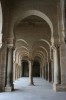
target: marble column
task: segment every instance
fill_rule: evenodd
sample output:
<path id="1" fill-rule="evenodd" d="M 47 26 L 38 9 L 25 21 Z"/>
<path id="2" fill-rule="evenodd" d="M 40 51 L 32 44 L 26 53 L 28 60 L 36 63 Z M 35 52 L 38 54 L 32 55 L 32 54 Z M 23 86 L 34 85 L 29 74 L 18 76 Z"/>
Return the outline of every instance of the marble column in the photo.
<path id="1" fill-rule="evenodd" d="M 51 82 L 52 78 L 52 74 L 51 63 L 51 59 L 48 63 L 48 81 Z"/>
<path id="2" fill-rule="evenodd" d="M 40 67 L 40 76 L 42 79 L 42 67 Z"/>
<path id="3" fill-rule="evenodd" d="M 17 67 L 17 76 L 19 80 L 19 64 Z"/>
<path id="4" fill-rule="evenodd" d="M 57 44 L 55 48 L 54 46 L 53 53 L 54 58 L 53 56 L 54 60 L 54 80 L 53 87 L 55 91 L 57 89 L 57 85 L 60 84 L 60 80 L 59 77 L 60 77 L 59 74 L 60 76 L 59 72 L 60 68 L 59 70 L 59 62 L 58 55 L 59 57 L 58 53 L 59 53 L 58 49 L 58 45 Z"/>
<path id="5" fill-rule="evenodd" d="M 29 85 L 34 85 L 33 80 L 33 61 L 31 60 L 29 60 Z"/>
<path id="6" fill-rule="evenodd" d="M 51 62 L 51 82 L 54 83 L 54 64 L 52 59 Z"/>
<path id="7" fill-rule="evenodd" d="M 13 80 L 13 47 L 7 47 L 7 69 L 6 73 L 7 71 L 6 75 L 7 73 L 6 82 L 5 91 L 12 91 L 14 89 Z"/>
<path id="8" fill-rule="evenodd" d="M 45 81 L 46 79 L 46 63 L 45 65 Z"/>
<path id="9" fill-rule="evenodd" d="M 44 80 L 45 78 L 45 64 L 44 66 Z"/>
<path id="10" fill-rule="evenodd" d="M 15 61 L 13 64 L 13 81 L 15 81 Z"/>
<path id="11" fill-rule="evenodd" d="M 23 77 L 23 67 L 21 63 L 21 77 Z"/>
<path id="12" fill-rule="evenodd" d="M 46 80 L 48 80 L 48 63 L 46 63 Z"/>
<path id="13" fill-rule="evenodd" d="M 42 67 L 42 77 L 44 80 L 44 67 Z"/>
<path id="14" fill-rule="evenodd" d="M 20 65 L 20 79 L 22 75 L 22 70 L 21 72 L 22 69 Z"/>
<path id="15" fill-rule="evenodd" d="M 17 66 L 17 76 L 19 80 L 19 66 Z"/>
<path id="16" fill-rule="evenodd" d="M 59 78 L 58 67 L 58 60 L 57 53 L 57 49 L 55 47 L 54 52 L 54 84 L 58 84 L 59 83 L 59 79 L 57 78 Z"/>
<path id="17" fill-rule="evenodd" d="M 51 49 L 51 69 L 52 79 L 52 83 L 54 83 L 54 66 L 53 55 L 53 49 Z"/>
<path id="18" fill-rule="evenodd" d="M 18 78 L 17 74 L 18 76 L 17 68 L 17 63 L 16 66 L 16 76 L 15 74 L 16 78 L 17 81 Z"/>
<path id="19" fill-rule="evenodd" d="M 21 66 L 19 66 L 19 78 L 21 78 Z"/>
<path id="20" fill-rule="evenodd" d="M 20 78 L 20 66 L 18 64 L 18 78 Z"/>
<path id="21" fill-rule="evenodd" d="M 48 80 L 50 83 L 50 73 L 51 75 L 50 70 L 49 61 L 48 63 Z"/>

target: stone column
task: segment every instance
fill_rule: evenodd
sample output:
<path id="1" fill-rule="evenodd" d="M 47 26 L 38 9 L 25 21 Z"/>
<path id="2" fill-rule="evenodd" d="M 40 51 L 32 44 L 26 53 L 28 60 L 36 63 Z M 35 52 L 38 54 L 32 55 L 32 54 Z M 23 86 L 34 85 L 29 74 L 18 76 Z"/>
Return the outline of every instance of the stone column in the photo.
<path id="1" fill-rule="evenodd" d="M 42 79 L 42 67 L 40 67 L 40 76 Z"/>
<path id="2" fill-rule="evenodd" d="M 21 77 L 23 77 L 23 66 L 21 62 Z"/>
<path id="3" fill-rule="evenodd" d="M 60 84 L 60 80 L 59 77 L 60 77 L 59 74 L 60 76 L 59 72 L 60 68 L 59 70 L 60 65 L 59 67 L 59 60 L 61 60 L 57 58 L 59 58 L 58 55 L 59 57 L 58 53 L 59 53 L 58 49 L 58 45 L 57 44 L 55 48 L 54 46 L 53 52 L 54 64 L 54 81 L 53 86 L 54 90 L 58 90 L 57 89 L 58 84 Z"/>
<path id="4" fill-rule="evenodd" d="M 23 77 L 23 66 L 21 64 L 21 77 Z"/>
<path id="5" fill-rule="evenodd" d="M 46 80 L 48 80 L 48 63 L 46 63 Z"/>
<path id="6" fill-rule="evenodd" d="M 17 74 L 17 63 L 15 68 L 16 72 L 15 74 L 16 80 L 18 79 Z"/>
<path id="7" fill-rule="evenodd" d="M 44 80 L 45 78 L 45 64 L 44 66 Z"/>
<path id="8" fill-rule="evenodd" d="M 51 49 L 51 72 L 52 75 L 51 78 L 52 76 L 51 80 L 52 78 L 52 83 L 54 83 L 54 66 L 53 55 L 53 49 Z"/>
<path id="9" fill-rule="evenodd" d="M 51 75 L 50 70 L 49 61 L 48 63 L 48 80 L 50 83 L 50 73 Z"/>
<path id="10" fill-rule="evenodd" d="M 34 85 L 33 80 L 33 61 L 31 60 L 29 60 L 29 85 Z"/>
<path id="11" fill-rule="evenodd" d="M 13 47 L 7 47 L 7 71 L 6 75 L 7 73 L 6 86 L 5 87 L 5 91 L 12 91 L 14 89 L 13 80 Z"/>
<path id="12" fill-rule="evenodd" d="M 48 63 L 48 81 L 51 82 L 52 78 L 52 72 L 51 63 L 51 59 Z"/>
<path id="13" fill-rule="evenodd" d="M 19 66 L 17 66 L 17 76 L 19 80 Z"/>
<path id="14" fill-rule="evenodd" d="M 52 83 L 54 83 L 54 63 L 52 59 L 51 62 L 51 71 L 52 77 L 51 80 L 52 78 Z"/>
<path id="15" fill-rule="evenodd" d="M 46 63 L 45 65 L 45 81 L 46 79 Z"/>
<path id="16" fill-rule="evenodd" d="M 19 66 L 17 66 L 17 76 L 19 80 Z"/>
<path id="17" fill-rule="evenodd" d="M 44 80 L 44 67 L 42 67 L 42 77 Z"/>
<path id="18" fill-rule="evenodd" d="M 15 62 L 13 62 L 13 81 L 15 81 Z"/>
<path id="19" fill-rule="evenodd" d="M 21 72 L 22 69 L 20 65 L 20 79 L 22 75 L 22 70 Z"/>
<path id="20" fill-rule="evenodd" d="M 18 64 L 18 80 L 20 77 L 20 66 Z"/>
<path id="21" fill-rule="evenodd" d="M 19 78 L 21 78 L 21 66 L 19 64 Z"/>

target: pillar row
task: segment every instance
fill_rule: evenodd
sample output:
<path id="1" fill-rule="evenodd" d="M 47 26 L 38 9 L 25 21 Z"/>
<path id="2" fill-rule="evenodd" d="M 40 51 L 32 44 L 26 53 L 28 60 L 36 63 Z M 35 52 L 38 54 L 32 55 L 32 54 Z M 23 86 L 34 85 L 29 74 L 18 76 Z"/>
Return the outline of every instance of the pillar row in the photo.
<path id="1" fill-rule="evenodd" d="M 54 80 L 53 87 L 55 91 L 57 87 L 57 85 L 61 83 L 60 77 L 60 73 L 59 69 L 60 71 L 59 58 L 59 53 L 58 48 L 59 50 L 59 45 L 56 45 L 54 49 L 53 48 L 53 52 L 54 64 Z"/>
<path id="2" fill-rule="evenodd" d="M 52 67 L 51 62 L 52 64 L 51 59 L 48 63 L 48 81 L 51 82 L 52 80 Z"/>
<path id="3" fill-rule="evenodd" d="M 33 81 L 33 61 L 31 60 L 29 60 L 29 85 L 33 85 L 34 84 Z"/>
<path id="4" fill-rule="evenodd" d="M 42 67 L 40 67 L 40 76 L 42 79 Z"/>
<path id="5" fill-rule="evenodd" d="M 14 82 L 16 80 L 15 75 L 15 71 L 16 73 L 15 69 L 16 65 L 15 67 L 15 61 L 13 64 L 13 80 Z"/>
<path id="6" fill-rule="evenodd" d="M 7 71 L 6 76 L 6 82 L 5 91 L 12 91 L 14 87 L 13 84 L 13 47 L 9 46 L 11 47 L 7 47 L 7 69 L 6 73 Z"/>
<path id="7" fill-rule="evenodd" d="M 46 80 L 48 80 L 48 61 L 46 64 Z"/>
<path id="8" fill-rule="evenodd" d="M 44 70 L 45 68 L 45 79 L 46 79 L 46 63 L 44 67 L 45 67 Z"/>
<path id="9" fill-rule="evenodd" d="M 42 77 L 44 80 L 44 67 L 42 67 Z"/>
<path id="10" fill-rule="evenodd" d="M 59 70 L 58 59 L 58 55 L 57 48 L 55 48 L 53 53 L 54 55 L 54 84 L 59 84 Z"/>

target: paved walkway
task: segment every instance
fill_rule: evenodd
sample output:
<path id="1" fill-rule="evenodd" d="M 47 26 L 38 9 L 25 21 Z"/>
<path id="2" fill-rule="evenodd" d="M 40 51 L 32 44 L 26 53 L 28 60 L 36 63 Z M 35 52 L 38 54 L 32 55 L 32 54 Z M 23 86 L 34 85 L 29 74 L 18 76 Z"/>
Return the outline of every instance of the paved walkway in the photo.
<path id="1" fill-rule="evenodd" d="M 66 100 L 66 92 L 57 92 L 53 91 L 52 86 L 52 84 L 47 82 L 47 81 L 44 80 L 39 78 L 34 78 L 34 82 L 35 86 L 29 86 L 28 83 L 28 78 L 22 78 L 20 79 L 15 82 L 14 83 L 15 87 L 15 91 L 11 92 L 6 92 L 0 93 L 0 100 Z"/>

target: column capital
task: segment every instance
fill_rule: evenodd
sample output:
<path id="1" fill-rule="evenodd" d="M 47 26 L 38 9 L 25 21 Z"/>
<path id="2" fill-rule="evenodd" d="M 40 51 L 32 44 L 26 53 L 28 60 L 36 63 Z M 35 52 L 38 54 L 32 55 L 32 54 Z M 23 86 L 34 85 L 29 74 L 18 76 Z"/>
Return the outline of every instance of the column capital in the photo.
<path id="1" fill-rule="evenodd" d="M 29 59 L 29 64 L 30 62 L 32 66 L 33 64 L 33 60 L 31 59 Z"/>
<path id="2" fill-rule="evenodd" d="M 34 59 L 29 57 L 29 59 L 28 60 L 32 62 L 34 61 Z"/>
<path id="3" fill-rule="evenodd" d="M 52 48 L 52 49 L 56 49 L 60 47 L 61 45 L 61 43 L 57 43 L 53 45 Z"/>
<path id="4" fill-rule="evenodd" d="M 14 47 L 14 38 L 8 38 L 6 39 L 7 43 L 6 42 L 7 46 L 8 47 Z"/>
<path id="5" fill-rule="evenodd" d="M 57 48 L 60 47 L 61 44 L 59 43 L 57 44 L 55 44 L 56 49 Z"/>
<path id="6" fill-rule="evenodd" d="M 8 46 L 7 49 L 7 69 L 6 73 L 7 79 L 6 80 L 5 91 L 12 91 L 13 89 L 13 46 Z"/>
<path id="7" fill-rule="evenodd" d="M 7 48 L 12 49 L 13 49 L 15 48 L 11 45 L 7 45 Z"/>
<path id="8" fill-rule="evenodd" d="M 7 45 L 7 49 L 9 49 L 9 51 L 14 51 L 14 47 L 10 45 Z"/>

